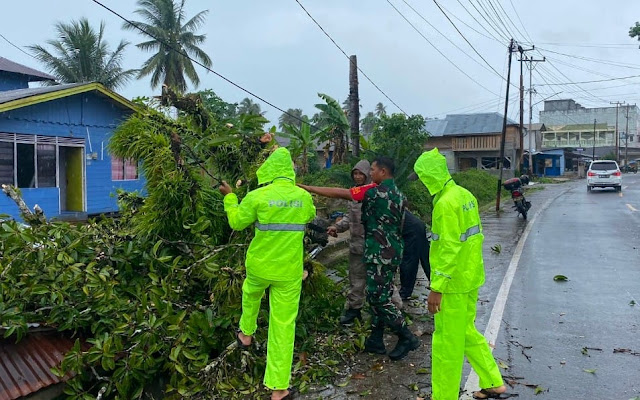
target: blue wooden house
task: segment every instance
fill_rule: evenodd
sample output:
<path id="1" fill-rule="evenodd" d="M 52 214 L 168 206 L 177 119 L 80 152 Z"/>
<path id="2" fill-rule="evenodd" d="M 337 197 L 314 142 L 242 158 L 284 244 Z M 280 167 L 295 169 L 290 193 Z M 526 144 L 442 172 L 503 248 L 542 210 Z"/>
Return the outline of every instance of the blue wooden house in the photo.
<path id="1" fill-rule="evenodd" d="M 79 83 L 29 88 L 29 82 L 53 80 L 51 76 L 0 57 L 0 184 L 12 184 L 19 188 L 26 203 L 32 209 L 37 203 L 49 218 L 70 219 L 82 219 L 92 215 L 118 211 L 115 193 L 118 188 L 128 191 L 142 191 L 144 184 L 136 163 L 111 157 L 107 149 L 108 140 L 118 125 L 135 111 L 135 106 L 128 100 L 98 83 Z M 0 213 L 19 219 L 19 209 L 12 200 L 0 192 Z"/>

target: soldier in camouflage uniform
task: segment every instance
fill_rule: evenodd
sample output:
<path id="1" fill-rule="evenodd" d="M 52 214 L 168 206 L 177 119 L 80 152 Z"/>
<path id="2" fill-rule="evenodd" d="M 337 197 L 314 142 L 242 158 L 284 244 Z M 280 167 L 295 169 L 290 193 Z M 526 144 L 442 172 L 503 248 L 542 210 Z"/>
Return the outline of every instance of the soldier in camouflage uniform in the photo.
<path id="1" fill-rule="evenodd" d="M 402 226 L 406 199 L 396 186 L 393 177 L 395 167 L 393 161 L 386 157 L 378 157 L 373 161 L 370 172 L 371 178 L 378 186 L 367 191 L 362 206 L 362 222 L 365 228 L 364 260 L 367 272 L 367 300 L 372 310 L 372 332 L 365 344 L 365 351 L 380 354 L 386 354 L 383 338 L 385 326 L 389 326 L 400 338 L 395 348 L 389 355 L 392 360 L 403 359 L 410 351 L 419 347 L 420 342 L 407 327 L 402 314 L 391 300 L 394 276 L 401 262 L 403 249 Z"/>

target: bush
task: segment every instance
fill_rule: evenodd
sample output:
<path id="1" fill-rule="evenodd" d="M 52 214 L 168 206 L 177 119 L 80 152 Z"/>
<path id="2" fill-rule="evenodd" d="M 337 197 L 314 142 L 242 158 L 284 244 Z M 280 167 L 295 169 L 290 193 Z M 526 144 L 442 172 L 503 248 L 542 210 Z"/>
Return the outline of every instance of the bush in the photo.
<path id="1" fill-rule="evenodd" d="M 433 199 L 424 184 L 420 180 L 408 182 L 400 189 L 407 198 L 408 202 L 408 207 L 410 211 L 424 221 L 430 223 L 431 217 Z"/>
<path id="2" fill-rule="evenodd" d="M 352 166 L 348 164 L 337 164 L 328 169 L 323 169 L 318 172 L 306 175 L 302 177 L 302 183 L 305 184 L 315 186 L 325 186 L 349 188 L 349 187 L 353 186 L 353 181 L 351 175 Z"/>
<path id="3" fill-rule="evenodd" d="M 492 175 L 481 170 L 470 169 L 465 171 L 453 174 L 453 178 L 456 183 L 470 191 L 477 199 L 480 207 L 496 200 L 496 191 L 497 179 Z M 508 194 L 503 188 L 503 196 Z"/>

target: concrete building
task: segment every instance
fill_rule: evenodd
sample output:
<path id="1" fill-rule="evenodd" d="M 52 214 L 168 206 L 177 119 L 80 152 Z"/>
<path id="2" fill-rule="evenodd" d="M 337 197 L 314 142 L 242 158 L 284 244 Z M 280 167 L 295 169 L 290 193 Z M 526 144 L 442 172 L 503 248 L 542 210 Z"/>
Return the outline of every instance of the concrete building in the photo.
<path id="1" fill-rule="evenodd" d="M 586 108 L 577 103 L 572 98 L 562 100 L 548 100 L 544 102 L 544 110 L 540 112 L 540 122 L 546 126 L 546 130 L 542 136 L 542 149 L 556 148 L 581 149 L 585 153 L 593 154 L 593 147 L 596 147 L 596 159 L 598 154 L 615 154 L 616 142 L 618 143 L 619 151 L 618 158 L 624 164 L 625 153 L 629 152 L 629 159 L 637 158 L 640 153 L 640 109 L 635 105 L 622 105 L 617 108 L 613 106 L 598 108 Z M 618 123 L 618 135 L 616 135 L 616 110 Z M 594 121 L 596 122 L 594 139 Z"/>

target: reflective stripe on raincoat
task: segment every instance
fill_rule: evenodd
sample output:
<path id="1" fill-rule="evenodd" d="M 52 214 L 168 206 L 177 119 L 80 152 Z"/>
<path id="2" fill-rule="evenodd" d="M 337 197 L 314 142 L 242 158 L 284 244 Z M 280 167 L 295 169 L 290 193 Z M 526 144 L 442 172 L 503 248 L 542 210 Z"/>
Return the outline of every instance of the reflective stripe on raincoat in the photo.
<path id="1" fill-rule="evenodd" d="M 311 195 L 295 185 L 295 175 L 290 154 L 286 148 L 281 147 L 275 150 L 257 171 L 258 183 L 265 186 L 249 192 L 239 205 L 237 195 L 231 193 L 224 197 L 224 208 L 228 217 L 230 227 L 235 230 L 241 230 L 255 223 L 255 235 L 246 254 L 246 266 L 247 274 L 274 281 L 286 281 L 299 279 L 303 272 L 303 240 L 306 224 L 314 218 L 316 212 Z"/>
<path id="2" fill-rule="evenodd" d="M 421 155 L 414 165 L 414 169 L 433 197 L 432 236 L 430 250 L 431 280 L 430 286 L 433 291 L 441 293 L 465 293 L 480 287 L 484 282 L 485 277 L 482 253 L 482 247 L 484 238 L 478 210 L 477 199 L 467 190 L 457 185 L 452 179 L 448 171 L 446 160 L 436 148 Z"/>

